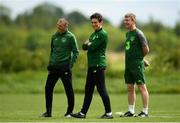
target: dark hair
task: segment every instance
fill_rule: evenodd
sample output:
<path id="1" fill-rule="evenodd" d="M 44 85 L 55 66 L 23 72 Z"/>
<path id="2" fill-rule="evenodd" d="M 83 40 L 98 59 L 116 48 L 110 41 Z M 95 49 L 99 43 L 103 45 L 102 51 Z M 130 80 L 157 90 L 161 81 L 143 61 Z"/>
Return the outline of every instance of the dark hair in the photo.
<path id="1" fill-rule="evenodd" d="M 91 15 L 90 18 L 92 20 L 94 18 L 98 20 L 100 22 L 104 21 L 103 20 L 103 18 L 101 14 L 99 13 L 95 13 Z"/>

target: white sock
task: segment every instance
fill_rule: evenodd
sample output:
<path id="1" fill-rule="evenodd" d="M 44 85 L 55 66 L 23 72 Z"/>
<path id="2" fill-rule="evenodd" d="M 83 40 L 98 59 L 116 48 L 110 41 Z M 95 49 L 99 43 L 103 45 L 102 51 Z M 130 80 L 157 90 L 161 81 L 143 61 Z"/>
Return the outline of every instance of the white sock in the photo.
<path id="1" fill-rule="evenodd" d="M 148 108 L 143 108 L 143 110 L 142 111 L 146 114 L 148 114 Z"/>
<path id="2" fill-rule="evenodd" d="M 84 113 L 80 112 L 81 115 L 86 115 Z"/>
<path id="3" fill-rule="evenodd" d="M 110 113 L 105 113 L 108 115 L 112 115 L 112 112 L 108 112 Z"/>
<path id="4" fill-rule="evenodd" d="M 128 111 L 130 111 L 133 115 L 135 112 L 135 105 L 128 105 Z"/>

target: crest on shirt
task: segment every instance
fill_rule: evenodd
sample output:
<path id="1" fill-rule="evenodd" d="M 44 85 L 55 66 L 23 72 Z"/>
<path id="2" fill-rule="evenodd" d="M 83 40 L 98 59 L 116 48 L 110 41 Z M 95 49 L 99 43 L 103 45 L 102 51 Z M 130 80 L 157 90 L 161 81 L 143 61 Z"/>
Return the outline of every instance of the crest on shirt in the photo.
<path id="1" fill-rule="evenodd" d="M 131 36 L 130 39 L 130 41 L 134 41 L 135 37 L 133 36 Z"/>
<path id="2" fill-rule="evenodd" d="M 67 41 L 65 40 L 67 39 L 63 38 L 61 39 L 63 43 Z"/>

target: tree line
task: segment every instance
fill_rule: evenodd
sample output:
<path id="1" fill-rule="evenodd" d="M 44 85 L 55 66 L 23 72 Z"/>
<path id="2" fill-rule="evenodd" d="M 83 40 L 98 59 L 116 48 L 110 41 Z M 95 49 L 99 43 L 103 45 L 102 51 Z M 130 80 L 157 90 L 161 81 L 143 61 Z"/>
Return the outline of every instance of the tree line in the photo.
<path id="1" fill-rule="evenodd" d="M 11 10 L 7 7 L 0 4 L 0 45 L 1 49 L 0 54 L 0 72 L 17 72 L 27 70 L 41 70 L 45 69 L 48 62 L 50 47 L 50 42 L 51 36 L 56 30 L 56 23 L 59 17 L 65 17 L 69 20 L 70 24 L 69 30 L 73 32 L 76 36 L 80 50 L 82 44 L 89 36 L 92 31 L 91 26 L 87 17 L 80 12 L 76 11 L 66 14 L 63 9 L 57 6 L 47 3 L 43 3 L 30 10 L 20 14 L 14 19 L 10 18 Z M 150 17 L 149 21 L 147 23 L 143 23 L 139 21 L 137 24 L 139 28 L 143 30 L 148 39 L 151 51 L 150 54 L 152 57 L 152 70 L 157 71 L 157 70 L 162 72 L 171 70 L 176 71 L 180 69 L 180 44 L 179 40 L 180 36 L 180 20 L 178 20 L 174 27 L 170 27 L 166 26 Z M 126 30 L 124 28 L 121 19 L 118 27 L 113 26 L 108 19 L 104 18 L 104 27 L 107 31 L 109 35 L 108 51 L 115 52 L 123 52 L 124 48 L 124 43 Z M 84 62 L 86 57 L 85 53 L 81 52 L 79 57 L 82 57 L 79 61 L 77 66 L 82 66 L 82 70 L 86 67 Z M 84 64 L 84 66 L 81 65 Z"/>

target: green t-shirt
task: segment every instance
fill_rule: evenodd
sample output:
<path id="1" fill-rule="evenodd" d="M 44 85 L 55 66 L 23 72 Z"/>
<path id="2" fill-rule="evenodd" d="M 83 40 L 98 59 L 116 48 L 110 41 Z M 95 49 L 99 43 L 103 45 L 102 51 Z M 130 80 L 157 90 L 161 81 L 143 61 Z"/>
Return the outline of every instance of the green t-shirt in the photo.
<path id="1" fill-rule="evenodd" d="M 89 45 L 82 44 L 84 45 L 82 46 L 84 50 L 88 50 L 87 54 L 88 60 L 88 67 L 101 67 L 105 68 L 106 66 L 106 60 L 105 53 L 107 45 L 108 40 L 108 36 L 106 31 L 104 29 L 100 28 L 100 29 L 92 33 L 89 39 L 89 41 L 92 43 Z"/>
<path id="2" fill-rule="evenodd" d="M 69 31 L 67 31 L 63 33 L 56 32 L 52 37 L 51 46 L 51 51 L 50 56 L 49 65 L 56 66 L 67 66 L 72 67 L 76 60 L 79 53 L 77 42 L 75 36 Z"/>
<path id="3" fill-rule="evenodd" d="M 142 62 L 144 55 L 143 57 L 143 52 L 142 47 L 147 45 L 147 41 L 145 36 L 142 31 L 136 28 L 135 30 L 130 31 L 126 33 L 125 49 L 125 59 L 126 67 L 128 67 L 128 66 L 133 64 L 138 61 Z"/>

